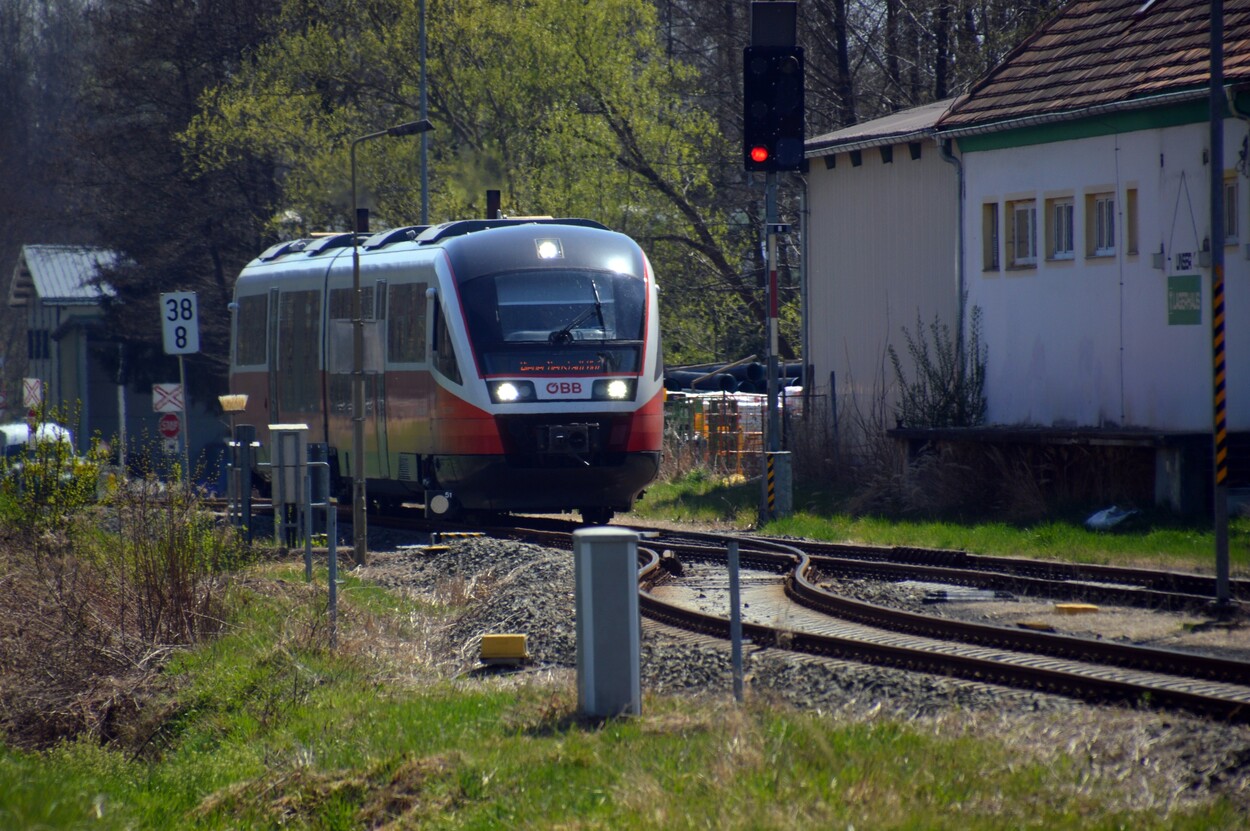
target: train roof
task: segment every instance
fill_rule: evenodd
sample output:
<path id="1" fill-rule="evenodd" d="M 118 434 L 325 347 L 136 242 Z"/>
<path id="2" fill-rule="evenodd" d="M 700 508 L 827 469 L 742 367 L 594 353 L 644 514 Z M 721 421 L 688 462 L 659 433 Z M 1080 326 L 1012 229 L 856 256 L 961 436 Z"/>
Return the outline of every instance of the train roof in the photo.
<path id="1" fill-rule="evenodd" d="M 606 231 L 611 231 L 605 225 L 592 220 L 577 218 L 526 217 L 512 218 L 460 220 L 434 225 L 415 225 L 392 228 L 366 236 L 345 232 L 330 233 L 280 242 L 269 247 L 248 265 L 248 269 L 265 264 L 305 262 L 324 257 L 331 259 L 358 244 L 361 252 L 380 252 L 402 243 L 420 247 L 444 247 L 460 238 L 480 232 L 498 229 L 540 226 L 556 226 Z"/>

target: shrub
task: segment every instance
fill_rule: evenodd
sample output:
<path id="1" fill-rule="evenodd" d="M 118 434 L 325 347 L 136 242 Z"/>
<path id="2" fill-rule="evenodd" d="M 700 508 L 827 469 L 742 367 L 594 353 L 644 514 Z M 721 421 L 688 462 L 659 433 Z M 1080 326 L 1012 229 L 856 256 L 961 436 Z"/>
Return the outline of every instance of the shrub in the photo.
<path id="1" fill-rule="evenodd" d="M 163 662 L 174 650 L 215 635 L 224 624 L 230 591 L 229 570 L 237 567 L 248 553 L 234 529 L 216 524 L 193 489 L 169 486 L 152 477 L 120 483 L 98 504 L 47 512 L 38 526 L 0 525 L 0 573 L 5 574 L 5 590 L 0 592 L 0 727 L 15 744 L 38 747 L 83 734 L 103 740 L 111 738 L 139 707 Z"/>
<path id="2" fill-rule="evenodd" d="M 949 327 L 936 317 L 929 326 L 932 343 L 925 337 L 921 319 L 917 317 L 915 337 L 904 327 L 903 332 L 914 367 L 915 377 L 909 381 L 906 377 L 898 354 L 892 345 L 887 349 L 900 391 L 896 414 L 898 425 L 904 427 L 967 427 L 980 425 L 984 421 L 986 410 L 984 391 L 986 352 L 981 340 L 981 309 L 975 305 L 972 309 L 967 345 L 952 337 Z"/>

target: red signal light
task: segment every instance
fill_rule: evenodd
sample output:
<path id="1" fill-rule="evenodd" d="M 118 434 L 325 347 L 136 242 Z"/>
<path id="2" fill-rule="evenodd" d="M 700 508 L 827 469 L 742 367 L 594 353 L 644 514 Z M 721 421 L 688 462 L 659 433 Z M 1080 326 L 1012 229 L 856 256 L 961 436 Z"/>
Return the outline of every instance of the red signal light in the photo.
<path id="1" fill-rule="evenodd" d="M 770 155 L 768 148 L 763 146 L 756 145 L 756 146 L 751 147 L 749 155 L 751 160 L 755 163 L 760 164 L 766 162 Z"/>

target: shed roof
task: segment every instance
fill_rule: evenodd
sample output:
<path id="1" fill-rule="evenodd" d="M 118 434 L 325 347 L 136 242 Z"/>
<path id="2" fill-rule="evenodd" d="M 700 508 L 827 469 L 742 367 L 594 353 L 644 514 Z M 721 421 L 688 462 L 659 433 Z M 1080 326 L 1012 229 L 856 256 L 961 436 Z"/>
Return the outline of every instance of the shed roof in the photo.
<path id="1" fill-rule="evenodd" d="M 805 156 L 817 157 L 864 148 L 915 141 L 932 135 L 938 121 L 958 99 L 952 98 L 903 110 L 886 116 L 861 123 L 810 139 L 805 144 Z"/>
<path id="2" fill-rule="evenodd" d="M 1074 118 L 1093 111 L 1151 103 L 1188 92 L 1196 99 L 1209 82 L 1209 3 L 1205 0 L 1074 0 L 1034 32 L 971 89 L 968 96 L 939 121 L 938 130 L 957 132 L 975 126 L 1004 128 L 1021 119 L 1041 116 Z M 1227 83 L 1250 82 L 1250 0 L 1224 0 L 1224 75 Z"/>
<path id="3" fill-rule="evenodd" d="M 117 253 L 109 250 L 69 245 L 25 245 L 22 250 L 10 287 L 9 307 L 25 307 L 34 296 L 51 305 L 95 305 L 104 296 L 110 296 L 114 293 L 110 287 L 102 287 L 93 283 L 100 269 L 114 266 L 118 260 Z"/>

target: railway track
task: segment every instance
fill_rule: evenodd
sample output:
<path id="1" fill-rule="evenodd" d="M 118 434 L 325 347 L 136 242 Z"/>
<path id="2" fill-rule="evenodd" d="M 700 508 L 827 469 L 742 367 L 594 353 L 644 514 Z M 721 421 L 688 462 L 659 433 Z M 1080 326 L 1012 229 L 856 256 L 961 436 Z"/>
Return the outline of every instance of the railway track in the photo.
<path id="1" fill-rule="evenodd" d="M 1128 704 L 1185 710 L 1228 721 L 1250 722 L 1250 663 L 1206 655 L 948 619 L 895 609 L 838 596 L 822 589 L 818 581 L 818 559 L 801 552 L 755 549 L 755 539 L 744 542 L 741 558 L 745 568 L 775 577 L 764 589 L 755 581 L 753 617 L 770 615 L 787 621 L 783 626 L 744 621 L 744 637 L 757 645 L 1065 695 L 1089 701 Z M 666 623 L 728 638 L 729 622 L 725 614 L 711 614 L 667 599 L 665 588 L 681 580 L 659 566 L 659 555 L 644 570 L 642 600 L 647 614 Z M 723 556 L 710 546 L 664 546 L 680 559 L 719 563 Z M 827 616 L 827 623 L 784 608 L 790 602 Z M 760 610 L 759 603 L 775 606 L 779 611 Z"/>
<path id="2" fill-rule="evenodd" d="M 1250 723 L 1250 662 L 1224 657 L 925 615 L 842 596 L 821 586 L 831 574 L 894 582 L 903 579 L 1010 591 L 1045 598 L 1094 600 L 1159 610 L 1204 609 L 1214 586 L 1204 576 L 1117 567 L 1056 564 L 925 549 L 845 546 L 739 535 L 741 565 L 750 582 L 751 619 L 744 621 L 743 635 L 753 645 L 1049 693 L 1088 701 L 1187 711 L 1230 722 Z M 644 615 L 663 623 L 721 638 L 729 637 L 729 615 L 692 608 L 679 587 L 695 573 L 704 593 L 723 591 L 708 587 L 713 575 L 726 575 L 725 535 L 645 529 L 640 549 L 640 597 Z M 471 530 L 554 547 L 571 548 L 575 523 L 523 517 L 513 524 L 473 528 L 431 524 L 420 519 L 385 518 L 373 522 L 416 532 L 461 533 Z M 1245 617 L 1250 582 L 1235 580 L 1233 613 Z"/>

